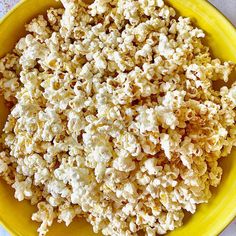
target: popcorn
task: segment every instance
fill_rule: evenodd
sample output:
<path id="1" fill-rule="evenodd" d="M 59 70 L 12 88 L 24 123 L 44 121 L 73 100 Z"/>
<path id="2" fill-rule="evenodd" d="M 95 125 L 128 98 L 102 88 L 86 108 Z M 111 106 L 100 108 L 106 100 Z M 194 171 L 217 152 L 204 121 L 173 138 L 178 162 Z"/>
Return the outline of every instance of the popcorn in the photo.
<path id="1" fill-rule="evenodd" d="M 0 174 L 1 174 L 7 171 L 8 167 L 8 166 L 1 158 L 0 161 Z"/>
<path id="2" fill-rule="evenodd" d="M 29 178 L 28 178 L 24 181 L 20 181 L 16 180 L 16 181 L 12 186 L 15 190 L 15 198 L 19 201 L 21 201 L 25 199 L 25 198 L 29 198 L 32 197 L 32 193 L 33 195 L 31 188 L 32 180 Z"/>
<path id="3" fill-rule="evenodd" d="M 32 220 L 34 220 L 38 222 L 43 222 L 38 230 L 40 236 L 45 235 L 48 231 L 48 226 L 51 226 L 53 222 L 55 215 L 53 211 L 53 207 L 48 204 L 45 202 L 39 202 L 37 206 L 39 210 L 38 211 L 38 212 L 33 214 L 32 216 Z"/>
<path id="4" fill-rule="evenodd" d="M 228 96 L 231 101 L 232 101 L 232 104 L 235 108 L 236 104 L 236 88 L 235 84 L 233 84 L 228 93 Z"/>
<path id="5" fill-rule="evenodd" d="M 220 157 L 228 155 L 236 144 L 235 110 L 236 104 L 236 87 L 234 83 L 229 89 L 225 85 L 218 91 L 214 90 L 213 81 L 220 80 L 227 82 L 230 74 L 236 68 L 233 63 L 212 59 L 208 48 L 201 39 L 206 36 L 202 30 L 194 27 L 189 18 L 177 17 L 174 9 L 170 7 L 162 0 L 95 0 L 90 6 L 81 1 L 61 0 L 65 9 L 49 9 L 45 18 L 41 15 L 31 21 L 26 27 L 28 34 L 17 43 L 15 49 L 0 60 L 0 84 L 1 92 L 11 109 L 0 140 L 0 176 L 15 189 L 15 197 L 20 201 L 27 199 L 38 206 L 38 211 L 31 218 L 41 224 L 38 231 L 41 236 L 46 234 L 54 219 L 69 226 L 75 217 L 85 217 L 91 224 L 95 232 L 101 231 L 104 235 L 135 235 L 142 229 L 146 235 L 164 234 L 182 225 L 185 210 L 194 213 L 198 204 L 207 203 L 211 196 L 210 188 L 218 186 L 222 175 L 222 169 L 217 162 Z"/>
<path id="6" fill-rule="evenodd" d="M 159 172 L 158 171 L 162 170 L 162 166 L 161 169 L 158 169 L 161 167 L 157 168 L 159 167 L 155 165 L 157 165 L 157 160 L 153 158 L 149 159 L 147 159 L 144 164 L 145 168 L 147 171 L 149 175 L 155 175 Z"/>
<path id="7" fill-rule="evenodd" d="M 120 157 L 116 159 L 115 159 L 113 163 L 114 168 L 120 171 L 129 172 L 135 169 L 135 163 L 132 159 L 132 157 Z"/>

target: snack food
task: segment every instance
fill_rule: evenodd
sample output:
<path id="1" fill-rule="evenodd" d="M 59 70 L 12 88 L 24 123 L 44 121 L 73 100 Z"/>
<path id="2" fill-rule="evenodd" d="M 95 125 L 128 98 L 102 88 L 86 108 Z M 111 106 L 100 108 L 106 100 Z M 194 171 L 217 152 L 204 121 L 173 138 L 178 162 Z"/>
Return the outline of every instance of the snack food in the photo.
<path id="1" fill-rule="evenodd" d="M 88 10 L 71 1 L 63 1 L 66 10 L 51 10 L 48 17 L 49 25 L 41 16 L 26 28 L 32 33 L 18 43 L 15 53 L 2 60 L 1 70 L 2 76 L 1 82 L 5 98 L 14 105 L 3 133 L 2 175 L 16 190 L 16 196 L 20 201 L 24 198 L 31 199 L 33 204 L 38 203 L 39 212 L 33 215 L 33 219 L 43 221 L 39 233 L 44 234 L 55 217 L 69 224 L 75 215 L 84 216 L 91 222 L 95 230 L 103 229 L 103 234 L 116 235 L 134 235 L 137 230 L 144 229 L 148 235 L 165 232 L 181 225 L 184 209 L 194 212 L 197 204 L 208 201 L 210 196 L 209 185 L 215 186 L 220 182 L 221 169 L 216 162 L 219 157 L 227 154 L 234 143 L 234 126 L 235 88 L 222 88 L 220 92 L 214 91 L 212 87 L 212 80 L 227 79 L 233 65 L 229 63 L 221 64 L 219 60 L 212 60 L 207 47 L 203 45 L 200 38 L 204 36 L 203 32 L 191 26 L 189 19 L 174 19 L 174 10 L 166 6 L 162 1 L 152 2 L 122 1 L 114 2 L 96 1 Z"/>

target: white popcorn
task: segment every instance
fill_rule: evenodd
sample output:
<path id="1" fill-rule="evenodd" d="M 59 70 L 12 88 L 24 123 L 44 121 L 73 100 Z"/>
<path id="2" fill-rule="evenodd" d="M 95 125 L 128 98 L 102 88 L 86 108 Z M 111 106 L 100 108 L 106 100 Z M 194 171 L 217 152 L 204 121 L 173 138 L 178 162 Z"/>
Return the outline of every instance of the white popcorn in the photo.
<path id="1" fill-rule="evenodd" d="M 147 159 L 144 163 L 144 165 L 149 175 L 155 175 L 159 172 L 157 171 L 161 171 L 162 167 L 160 170 L 160 167 L 157 166 L 157 159 L 153 158 L 149 158 L 151 159 Z"/>
<path id="2" fill-rule="evenodd" d="M 100 162 L 100 164 L 99 162 L 95 168 L 95 174 L 97 182 L 101 182 L 102 181 L 105 174 L 106 166 L 105 164 Z"/>
<path id="3" fill-rule="evenodd" d="M 168 37 L 167 39 L 166 35 L 162 34 L 160 34 L 158 49 L 160 53 L 160 55 L 165 57 L 166 58 L 170 58 L 174 53 L 174 49 L 172 48 L 171 47 L 168 41 Z"/>
<path id="4" fill-rule="evenodd" d="M 40 236 L 45 235 L 48 231 L 48 226 L 51 226 L 53 222 L 55 215 L 53 211 L 53 207 L 48 204 L 44 202 L 39 202 L 38 205 L 38 212 L 33 214 L 31 219 L 39 222 L 43 222 L 42 223 L 38 230 Z"/>
<path id="5" fill-rule="evenodd" d="M 132 161 L 132 157 L 120 157 L 116 159 L 115 160 L 113 164 L 114 168 L 120 171 L 129 172 L 135 169 L 135 164 L 133 160 Z"/>
<path id="6" fill-rule="evenodd" d="M 65 204 L 66 205 L 61 205 L 59 209 L 60 213 L 58 216 L 59 222 L 64 221 L 67 227 L 71 223 L 73 219 L 80 211 L 77 207 L 77 210 L 75 207 L 75 209 L 71 207 L 70 207 Z"/>
<path id="7" fill-rule="evenodd" d="M 98 52 L 94 54 L 93 57 L 95 62 L 95 66 L 100 70 L 102 70 L 106 69 L 107 65 L 107 63 L 104 57 L 105 56 L 102 56 L 100 52 Z"/>
<path id="8" fill-rule="evenodd" d="M 21 201 L 25 199 L 25 198 L 29 198 L 32 197 L 33 194 L 31 188 L 32 180 L 29 178 L 28 178 L 24 181 L 16 181 L 12 186 L 15 190 L 15 198 L 19 201 Z"/>
<path id="9" fill-rule="evenodd" d="M 0 174 L 2 174 L 7 171 L 8 167 L 8 166 L 4 161 L 0 159 Z"/>
<path id="10" fill-rule="evenodd" d="M 230 90 L 229 91 L 228 95 L 234 106 L 236 106 L 236 86 L 232 86 Z"/>

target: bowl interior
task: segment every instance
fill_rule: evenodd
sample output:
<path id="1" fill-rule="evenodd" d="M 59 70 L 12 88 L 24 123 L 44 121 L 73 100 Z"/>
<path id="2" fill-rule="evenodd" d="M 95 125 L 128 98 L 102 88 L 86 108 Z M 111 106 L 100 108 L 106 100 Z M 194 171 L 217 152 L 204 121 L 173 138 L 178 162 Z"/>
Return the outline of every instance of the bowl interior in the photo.
<path id="1" fill-rule="evenodd" d="M 224 171 L 222 182 L 218 188 L 213 190 L 213 196 L 208 204 L 202 204 L 194 215 L 186 218 L 184 226 L 168 234 L 171 236 L 199 235 L 210 236 L 218 234 L 233 218 L 236 214 L 236 151 L 233 151 L 230 156 L 224 158 L 220 161 Z M 169 4 L 173 6 L 182 15 L 191 17 L 194 23 L 203 29 L 207 34 L 206 43 L 209 44 L 213 55 L 225 60 L 230 60 L 236 62 L 236 30 L 217 10 L 204 0 L 168 0 Z M 19 38 L 25 34 L 24 24 L 37 15 L 45 12 L 50 6 L 59 7 L 59 3 L 53 0 L 38 0 L 36 5 L 36 0 L 23 0 L 18 4 L 16 8 L 7 15 L 4 20 L 0 22 L 0 57 L 12 49 Z M 12 189 L 0 180 L 0 221 L 13 235 L 24 236 L 30 236 L 37 235 L 37 231 L 38 224 L 31 221 L 31 215 L 35 208 L 26 201 L 19 202 L 13 198 L 14 193 Z M 50 236 L 63 236 L 68 235 L 72 236 L 79 235 L 94 235 L 90 226 L 84 219 L 78 218 L 68 227 L 57 223 L 53 224 L 48 234 Z M 3 98 L 0 96 L 0 131 L 5 123 L 8 111 L 4 105 Z M 232 77 L 232 82 L 236 77 L 236 72 Z"/>

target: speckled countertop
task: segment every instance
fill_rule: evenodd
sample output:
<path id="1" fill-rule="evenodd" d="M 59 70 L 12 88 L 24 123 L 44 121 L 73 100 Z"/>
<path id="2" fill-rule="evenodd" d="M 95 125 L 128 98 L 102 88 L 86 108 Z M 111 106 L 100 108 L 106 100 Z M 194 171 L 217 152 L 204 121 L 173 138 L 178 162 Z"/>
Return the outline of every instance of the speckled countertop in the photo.
<path id="1" fill-rule="evenodd" d="M 232 23 L 236 26 L 236 0 L 209 0 L 209 2 L 210 2 L 214 5 L 226 16 L 230 19 Z M 19 0 L 0 0 L 0 18 L 5 15 L 7 11 L 11 9 Z M 236 236 L 236 219 L 219 235 L 222 236 Z M 9 236 L 9 235 L 0 225 L 0 236 Z"/>

